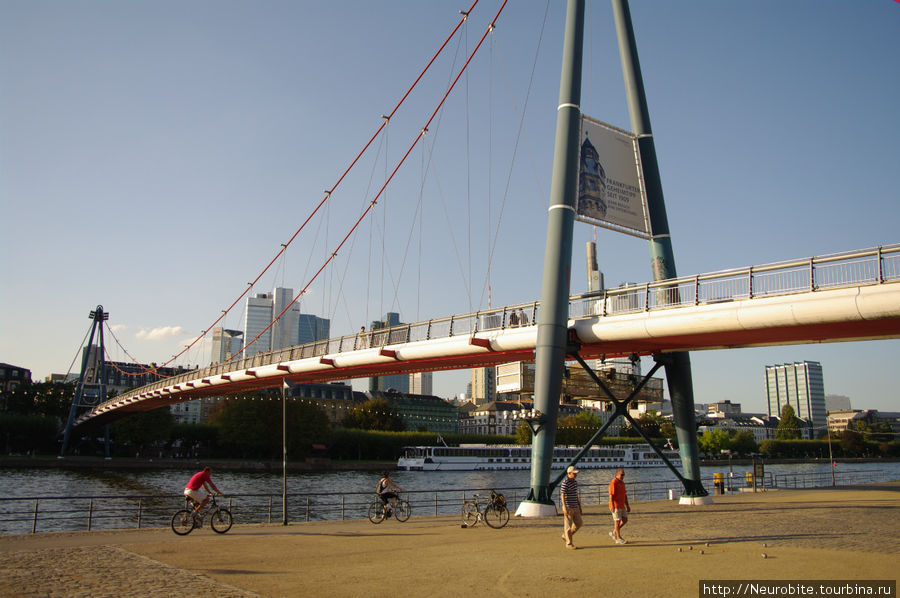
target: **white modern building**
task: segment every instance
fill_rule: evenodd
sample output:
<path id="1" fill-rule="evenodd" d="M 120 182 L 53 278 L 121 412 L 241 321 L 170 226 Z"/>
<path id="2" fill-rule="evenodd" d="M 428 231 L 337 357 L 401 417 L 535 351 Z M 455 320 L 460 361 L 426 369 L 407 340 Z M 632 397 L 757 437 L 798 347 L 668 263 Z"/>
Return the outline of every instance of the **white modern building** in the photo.
<path id="1" fill-rule="evenodd" d="M 806 421 L 814 438 L 820 430 L 824 431 L 827 424 L 822 366 L 819 362 L 805 361 L 796 363 L 766 366 L 767 413 L 769 417 L 780 417 L 783 406 L 787 404 L 791 405 L 797 417 Z"/>

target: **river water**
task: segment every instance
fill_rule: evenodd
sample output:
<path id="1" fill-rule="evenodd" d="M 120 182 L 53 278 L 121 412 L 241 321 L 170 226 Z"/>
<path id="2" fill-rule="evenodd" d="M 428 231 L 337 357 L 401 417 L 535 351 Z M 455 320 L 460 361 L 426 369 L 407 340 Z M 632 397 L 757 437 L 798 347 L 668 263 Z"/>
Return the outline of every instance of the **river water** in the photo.
<path id="1" fill-rule="evenodd" d="M 38 509 L 37 531 L 48 531 L 165 525 L 182 502 L 179 496 L 193 470 L 78 470 L 10 468 L 0 470 L 0 533 L 29 533 L 35 525 L 34 511 Z M 287 482 L 289 520 L 363 518 L 380 475 L 371 471 L 342 471 L 319 473 L 288 473 Z M 531 483 L 529 470 L 488 472 L 393 472 L 392 479 L 407 492 L 415 514 L 427 515 L 458 513 L 463 495 L 494 488 L 504 491 L 513 508 Z M 228 503 L 239 522 L 281 521 L 282 476 L 280 472 L 240 472 L 213 470 L 213 481 L 231 499 Z M 798 464 L 765 464 L 767 483 L 782 487 L 831 485 L 831 467 L 827 461 Z M 627 469 L 628 494 L 634 501 L 665 498 L 669 489 L 681 488 L 672 472 L 663 468 Z M 838 463 L 835 469 L 838 485 L 882 480 L 900 480 L 900 462 L 874 462 L 870 463 Z M 578 478 L 583 493 L 591 495 L 587 503 L 596 504 L 604 499 L 613 470 L 583 470 Z M 705 487 L 711 492 L 713 473 L 723 473 L 728 486 L 729 464 L 701 467 Z M 733 465 L 731 478 L 734 488 L 744 486 L 751 465 Z"/>

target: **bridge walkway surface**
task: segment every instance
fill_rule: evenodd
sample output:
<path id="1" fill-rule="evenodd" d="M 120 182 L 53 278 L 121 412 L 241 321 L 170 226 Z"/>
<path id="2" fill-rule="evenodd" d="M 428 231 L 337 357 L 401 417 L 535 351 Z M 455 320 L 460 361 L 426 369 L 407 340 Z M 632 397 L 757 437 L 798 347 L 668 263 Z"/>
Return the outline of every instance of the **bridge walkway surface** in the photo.
<path id="1" fill-rule="evenodd" d="M 603 504 L 586 507 L 585 527 L 574 537 L 579 550 L 564 549 L 561 518 L 513 520 L 501 531 L 479 525 L 463 530 L 456 516 L 414 517 L 404 524 L 390 519 L 377 526 L 365 520 L 236 526 L 222 537 L 205 527 L 183 538 L 161 529 L 36 534 L 0 537 L 0 596 L 316 596 L 429 596 L 579 596 L 664 597 L 699 596 L 699 580 L 895 580 L 900 569 L 900 482 L 831 489 L 785 490 L 717 496 L 713 505 L 700 507 L 679 506 L 676 501 L 635 502 L 630 522 L 623 531 L 630 543 L 616 546 L 609 537 L 611 519 Z"/>

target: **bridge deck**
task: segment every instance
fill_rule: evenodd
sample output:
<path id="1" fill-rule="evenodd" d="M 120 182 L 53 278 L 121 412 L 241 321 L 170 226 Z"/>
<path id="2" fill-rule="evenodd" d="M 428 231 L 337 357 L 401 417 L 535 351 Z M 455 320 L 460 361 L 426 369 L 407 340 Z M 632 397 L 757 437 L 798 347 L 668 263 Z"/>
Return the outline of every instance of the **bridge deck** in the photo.
<path id="1" fill-rule="evenodd" d="M 900 245 L 633 286 L 571 298 L 569 326 L 581 344 L 582 358 L 636 354 L 646 355 L 675 351 L 900 338 Z M 540 304 L 535 302 L 374 331 L 365 335 L 346 336 L 243 358 L 161 380 L 115 398 L 78 417 L 75 424 L 100 423 L 131 412 L 148 410 L 191 399 L 279 387 L 284 379 L 298 384 L 404 373 L 481 367 L 516 361 L 533 361 Z M 530 325 L 511 324 L 510 314 L 522 310 Z"/>

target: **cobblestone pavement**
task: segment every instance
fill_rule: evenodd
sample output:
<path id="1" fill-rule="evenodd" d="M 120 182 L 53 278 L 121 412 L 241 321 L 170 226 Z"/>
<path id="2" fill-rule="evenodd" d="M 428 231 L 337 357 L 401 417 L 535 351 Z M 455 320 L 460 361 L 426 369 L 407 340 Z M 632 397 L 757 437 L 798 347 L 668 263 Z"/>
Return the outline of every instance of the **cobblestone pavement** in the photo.
<path id="1" fill-rule="evenodd" d="M 260 595 L 219 582 L 207 576 L 171 566 L 117 547 L 102 546 L 96 547 L 58 548 L 12 552 L 0 552 L 0 596 L 7 598 L 69 597 L 74 598 L 112 598 L 145 597 L 153 595 L 241 598 L 256 597 Z"/>

